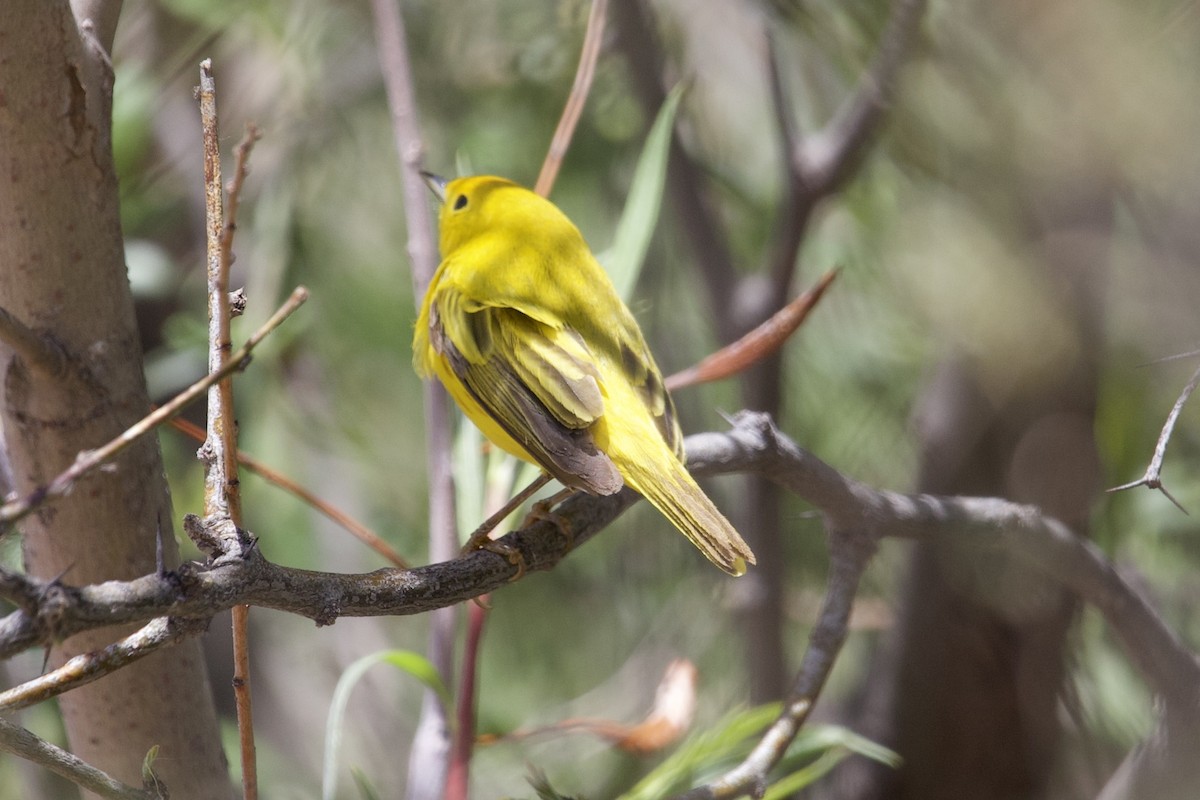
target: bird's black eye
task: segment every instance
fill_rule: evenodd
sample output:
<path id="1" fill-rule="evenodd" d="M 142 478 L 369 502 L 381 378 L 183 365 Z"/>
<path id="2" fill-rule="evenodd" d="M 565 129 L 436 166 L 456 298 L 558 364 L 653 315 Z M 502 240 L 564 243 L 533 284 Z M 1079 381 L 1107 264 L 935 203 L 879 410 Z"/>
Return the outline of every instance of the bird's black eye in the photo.
<path id="1" fill-rule="evenodd" d="M 461 194 L 454 200 L 453 210 L 460 210 L 466 207 L 468 203 L 468 199 L 465 194 Z"/>

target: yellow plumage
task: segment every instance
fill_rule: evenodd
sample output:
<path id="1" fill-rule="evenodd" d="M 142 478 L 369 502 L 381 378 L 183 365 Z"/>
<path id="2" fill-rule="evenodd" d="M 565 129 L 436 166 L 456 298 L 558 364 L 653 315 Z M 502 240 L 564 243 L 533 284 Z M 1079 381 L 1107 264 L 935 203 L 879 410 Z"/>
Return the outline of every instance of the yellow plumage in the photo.
<path id="1" fill-rule="evenodd" d="M 424 297 L 414 336 L 414 365 L 422 376 L 437 376 L 469 419 L 495 444 L 518 457 L 541 466 L 565 485 L 595 494 L 613 494 L 627 484 L 653 504 L 717 566 L 738 576 L 755 560 L 748 546 L 693 480 L 683 465 L 682 437 L 671 400 L 636 322 L 573 224 L 553 204 L 530 191 L 502 178 L 480 176 L 457 179 L 445 186 L 440 221 L 441 262 Z"/>

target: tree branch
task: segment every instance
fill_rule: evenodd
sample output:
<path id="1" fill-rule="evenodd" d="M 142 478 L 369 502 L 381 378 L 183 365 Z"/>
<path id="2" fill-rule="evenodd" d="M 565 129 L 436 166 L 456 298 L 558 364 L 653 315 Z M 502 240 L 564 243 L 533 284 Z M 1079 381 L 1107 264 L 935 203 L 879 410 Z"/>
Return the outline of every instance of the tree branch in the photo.
<path id="1" fill-rule="evenodd" d="M 0 713 L 11 712 L 46 700 L 93 681 L 163 648 L 175 644 L 184 638 L 204 633 L 208 627 L 208 619 L 157 618 L 133 634 L 98 651 L 73 657 L 57 669 L 0 693 Z"/>
<path id="2" fill-rule="evenodd" d="M 423 149 L 403 18 L 398 0 L 371 0 L 383 80 L 392 119 L 393 134 L 400 162 L 406 226 L 415 302 L 420 305 L 437 265 L 437 252 L 427 190 L 420 176 Z M 451 559 L 458 548 L 451 455 L 451 415 L 448 394 L 434 381 L 422 383 L 429 499 L 429 557 L 434 560 Z M 447 714 L 435 692 L 426 691 L 422 703 L 421 719 L 409 756 L 410 774 L 407 796 L 412 800 L 430 800 L 442 794 L 446 764 L 450 747 Z M 429 636 L 429 656 L 446 685 L 450 685 L 453 668 L 453 641 L 458 616 L 451 610 L 431 616 Z"/>
<path id="3" fill-rule="evenodd" d="M 208 369 L 214 373 L 223 367 L 232 348 L 231 323 L 233 314 L 229 286 L 236 215 L 247 170 L 247 159 L 259 132 L 249 125 L 237 148 L 234 176 L 230 183 L 226 210 L 221 166 L 215 80 L 210 59 L 202 61 L 199 96 L 203 134 L 209 326 Z M 208 391 L 207 436 L 197 455 L 205 467 L 204 509 L 207 518 L 226 518 L 239 528 L 242 522 L 237 453 L 237 424 L 231 374 L 216 383 Z M 248 649 L 249 606 L 240 603 L 232 608 L 233 687 L 240 746 L 243 799 L 258 800 L 256 749 L 253 732 L 253 712 Z"/>
<path id="4" fill-rule="evenodd" d="M 736 767 L 710 783 L 682 795 L 680 800 L 722 800 L 746 795 L 761 796 L 767 787 L 769 772 L 781 759 L 811 713 L 846 639 L 851 613 L 862 575 L 877 549 L 878 535 L 866 528 L 830 530 L 831 570 L 823 603 L 791 691 L 778 718 L 767 730 L 749 755 Z"/>
<path id="5" fill-rule="evenodd" d="M 26 729 L 15 725 L 0 717 L 0 749 L 36 763 L 57 774 L 102 797 L 118 800 L 161 800 L 162 795 L 157 792 L 128 786 L 70 753 L 42 739 Z"/>
<path id="6" fill-rule="evenodd" d="M 800 141 L 792 156 L 797 170 L 802 174 L 809 193 L 814 198 L 823 197 L 837 190 L 858 167 L 866 153 L 870 142 L 877 132 L 896 93 L 899 71 L 905 60 L 924 13 L 926 0 L 894 0 L 892 13 L 882 34 L 875 59 L 870 67 L 863 75 L 856 90 L 826 127 L 819 133 Z"/>
<path id="7" fill-rule="evenodd" d="M 1032 507 L 992 498 L 961 498 L 879 491 L 838 472 L 782 435 L 765 415 L 742 412 L 729 432 L 696 434 L 687 439 L 689 465 L 699 476 L 752 471 L 769 477 L 819 508 L 833 537 L 861 531 L 876 537 L 919 539 L 935 536 L 956 537 L 999 549 L 1060 582 L 1100 610 L 1119 637 L 1149 686 L 1169 701 L 1195 702 L 1200 695 L 1200 668 L 1195 657 L 1096 546 Z M 207 617 L 242 602 L 304 615 L 324 625 L 344 616 L 410 615 L 445 607 L 508 585 L 518 568 L 501 555 L 481 550 L 458 559 L 409 570 L 383 569 L 371 573 L 342 575 L 283 567 L 267 561 L 256 547 L 243 558 L 217 559 L 212 566 L 186 565 L 176 572 L 77 588 L 23 578 L 21 596 L 51 597 L 35 609 L 19 609 L 0 621 L 0 658 L 86 630 L 121 623 L 142 623 L 161 616 Z M 570 543 L 553 522 L 539 521 L 502 539 L 520 552 L 529 571 L 549 569 L 609 524 L 638 498 L 628 489 L 609 498 L 574 495 L 557 508 L 575 534 Z M 12 572 L 0 570 L 0 585 L 12 585 Z"/>

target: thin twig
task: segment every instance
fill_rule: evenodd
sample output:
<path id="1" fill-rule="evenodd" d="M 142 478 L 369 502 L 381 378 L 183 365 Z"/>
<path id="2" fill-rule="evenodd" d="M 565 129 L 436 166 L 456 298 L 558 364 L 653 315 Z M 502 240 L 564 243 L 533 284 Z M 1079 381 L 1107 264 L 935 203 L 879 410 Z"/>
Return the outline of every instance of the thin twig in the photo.
<path id="1" fill-rule="evenodd" d="M 36 333 L 10 313 L 7 309 L 0 308 L 0 339 L 16 353 L 23 357 L 33 366 L 49 376 L 59 376 L 65 371 L 67 360 L 66 353 L 49 338 Z"/>
<path id="2" fill-rule="evenodd" d="M 214 384 L 227 376 L 244 369 L 254 348 L 308 299 L 308 290 L 298 286 L 280 307 L 231 357 L 219 371 L 206 375 L 168 402 L 156 409 L 115 438 L 99 448 L 80 452 L 71 466 L 44 486 L 25 496 L 0 507 L 0 525 L 7 525 L 19 520 L 48 500 L 66 494 L 77 481 L 121 452 L 142 436 L 150 432 L 179 413 L 188 405 L 204 394 Z"/>
<path id="3" fill-rule="evenodd" d="M 783 219 L 776 227 L 778 239 L 771 267 L 773 298 L 777 301 L 785 296 L 795 269 L 796 255 L 812 214 L 821 200 L 840 190 L 855 173 L 869 151 L 869 146 L 882 126 L 897 91 L 899 73 L 911 49 L 925 9 L 926 0 L 893 0 L 892 12 L 881 35 L 874 60 L 862 74 L 853 93 L 824 128 L 813 136 L 797 138 L 791 127 L 790 112 L 781 106 L 783 91 L 771 39 L 768 48 L 772 92 L 782 134 L 789 149 L 787 189 L 783 212 L 793 215 L 791 220 Z"/>
<path id="4" fill-rule="evenodd" d="M 366 526 L 335 506 L 321 499 L 292 479 L 239 449 L 236 454 L 241 467 L 289 493 L 316 510 L 357 538 L 394 566 L 402 569 L 410 567 L 410 563 L 384 540 Z M 203 430 L 184 418 L 179 417 L 169 421 L 172 427 L 198 442 L 203 442 L 205 437 Z"/>
<path id="5" fill-rule="evenodd" d="M 162 795 L 157 792 L 133 787 L 121 782 L 70 753 L 42 739 L 31 732 L 0 717 L 0 751 L 8 752 L 37 764 L 99 796 L 113 800 L 162 800 Z"/>
<path id="6" fill-rule="evenodd" d="M 766 731 L 748 756 L 735 768 L 705 785 L 680 796 L 681 800 L 722 800 L 750 794 L 760 797 L 767 785 L 769 772 L 781 759 L 811 713 L 844 643 L 854 602 L 863 573 L 877 548 L 876 533 L 861 529 L 830 531 L 831 568 L 822 608 L 812 632 L 792 689 L 778 718 Z"/>
<path id="7" fill-rule="evenodd" d="M 0 713 L 11 712 L 46 700 L 91 682 L 184 639 L 205 632 L 208 627 L 208 620 L 190 620 L 162 617 L 152 621 L 138 631 L 100 650 L 75 656 L 58 668 L 0 693 Z"/>
<path id="8" fill-rule="evenodd" d="M 238 148 L 235 174 L 230 187 L 230 215 L 226 216 L 221 171 L 215 86 L 211 60 L 201 62 L 200 102 L 204 149 L 209 330 L 209 371 L 216 371 L 222 366 L 232 348 L 230 326 L 229 274 L 232 260 L 232 242 L 236 224 L 233 213 L 237 206 L 237 197 L 245 177 L 246 161 L 257 132 L 250 126 Z M 207 437 L 199 455 L 205 465 L 205 516 L 211 519 L 224 517 L 240 528 L 242 521 L 237 459 L 237 424 L 233 399 L 232 377 L 226 377 L 210 388 L 208 396 Z M 258 793 L 248 649 L 248 605 L 236 605 L 232 610 L 232 627 L 234 667 L 233 684 L 241 753 L 243 798 L 256 800 Z"/>
<path id="9" fill-rule="evenodd" d="M 420 175 L 423 148 L 403 19 L 398 0 L 372 0 L 371 4 L 383 76 L 401 170 L 407 236 L 415 301 L 420 304 L 437 265 L 437 257 L 427 189 Z M 451 559 L 458 548 L 451 455 L 451 416 L 448 395 L 436 382 L 424 382 L 423 388 L 429 504 L 429 555 L 432 560 Z M 433 800 L 441 795 L 450 745 L 447 733 L 449 726 L 444 706 L 433 691 L 424 692 L 421 716 L 409 755 L 410 777 L 406 793 L 410 800 Z M 429 657 L 445 683 L 451 683 L 457 614 L 452 608 L 431 615 L 429 630 Z"/>
<path id="10" fill-rule="evenodd" d="M 482 602 L 474 603 L 467 610 L 467 629 L 464 645 L 462 674 L 459 683 L 459 691 L 455 699 L 457 706 L 457 723 L 448 767 L 444 800 L 464 800 L 468 797 L 470 764 L 475 741 L 476 719 L 475 709 L 478 690 L 478 667 L 481 643 L 489 612 L 485 595 Z"/>
<path id="11" fill-rule="evenodd" d="M 764 296 L 763 302 L 777 305 L 787 294 L 798 266 L 798 256 L 811 216 L 815 200 L 807 184 L 808 177 L 798 164 L 794 156 L 800 141 L 794 121 L 794 115 L 780 70 L 780 61 L 774 36 L 768 30 L 764 36 L 767 73 L 778 138 L 782 149 L 782 162 L 784 169 L 783 194 L 777 210 L 772 239 L 767 249 L 767 269 L 771 277 L 771 292 L 769 297 Z"/>
<path id="12" fill-rule="evenodd" d="M 234 236 L 237 228 L 237 216 L 240 203 L 240 196 L 248 171 L 248 158 L 255 144 L 261 137 L 261 131 L 252 123 L 247 123 L 243 136 L 235 150 L 235 166 L 234 175 L 226 189 L 224 216 L 219 243 L 219 261 L 223 264 L 226 275 L 225 282 L 228 286 L 228 272 L 234 261 L 234 255 L 232 249 Z"/>
<path id="13" fill-rule="evenodd" d="M 549 195 L 569 146 L 590 91 L 603 42 L 608 0 L 593 0 L 588 20 L 578 66 L 570 93 L 553 136 L 535 186 L 535 192 L 545 198 Z"/>
<path id="14" fill-rule="evenodd" d="M 757 363 L 783 345 L 802 323 L 821 298 L 838 274 L 836 270 L 830 270 L 814 286 L 797 297 L 757 327 L 736 341 L 709 355 L 693 366 L 669 376 L 664 382 L 667 389 L 673 391 L 684 387 L 725 378 L 738 373 Z"/>
<path id="15" fill-rule="evenodd" d="M 1189 514 L 1179 501 L 1167 490 L 1161 479 L 1161 471 L 1168 443 L 1173 433 L 1173 429 L 1184 406 L 1200 383 L 1200 368 L 1198 368 L 1176 401 L 1161 431 L 1150 463 L 1143 477 L 1130 483 L 1108 489 L 1110 493 L 1124 490 L 1143 485 L 1149 488 L 1159 490 L 1177 507 L 1185 514 Z"/>
<path id="16" fill-rule="evenodd" d="M 493 530 L 527 500 L 554 478 L 548 473 L 543 472 L 521 490 L 508 499 L 500 508 L 493 512 L 472 532 L 463 548 L 464 552 L 480 548 L 488 541 Z"/>

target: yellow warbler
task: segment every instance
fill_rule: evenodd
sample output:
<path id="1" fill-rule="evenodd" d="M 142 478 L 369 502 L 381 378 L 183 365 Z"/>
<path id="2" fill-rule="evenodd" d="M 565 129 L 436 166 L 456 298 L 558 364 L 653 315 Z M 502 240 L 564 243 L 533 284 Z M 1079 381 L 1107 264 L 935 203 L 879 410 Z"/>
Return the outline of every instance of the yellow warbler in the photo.
<path id="1" fill-rule="evenodd" d="M 540 466 L 566 486 L 601 495 L 614 494 L 627 484 L 647 499 L 721 569 L 738 576 L 755 560 L 751 550 L 683 467 L 682 437 L 672 401 L 636 322 L 575 226 L 553 203 L 505 179 L 483 175 L 449 181 L 425 175 L 443 201 L 440 216 L 440 247 L 443 259 L 430 284 L 417 321 L 414 339 L 414 364 L 420 375 L 438 377 L 460 407 L 493 443 L 516 456 Z"/>

